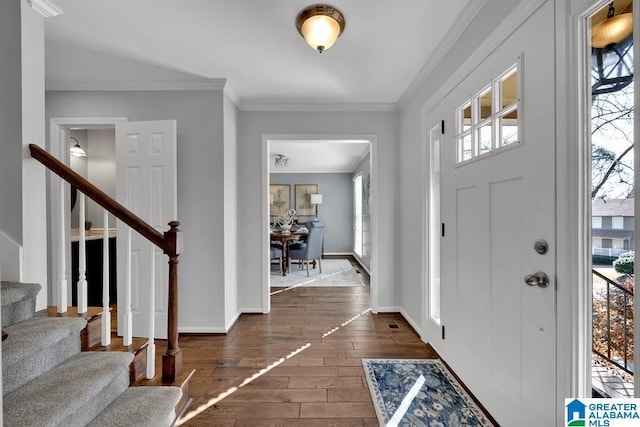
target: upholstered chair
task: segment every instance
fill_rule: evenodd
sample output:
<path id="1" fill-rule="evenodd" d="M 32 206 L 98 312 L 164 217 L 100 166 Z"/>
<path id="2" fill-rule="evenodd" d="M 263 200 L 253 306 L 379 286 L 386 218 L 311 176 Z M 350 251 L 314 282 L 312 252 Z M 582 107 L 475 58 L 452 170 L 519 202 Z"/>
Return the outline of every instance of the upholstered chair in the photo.
<path id="1" fill-rule="evenodd" d="M 322 266 L 321 262 L 323 246 L 323 242 L 325 227 L 325 223 L 319 220 L 309 221 L 307 225 L 309 231 L 306 242 L 302 243 L 298 246 L 290 246 L 288 252 L 288 263 L 290 268 L 292 259 L 300 260 L 301 269 L 305 263 L 306 264 L 307 276 L 309 276 L 309 262 L 311 261 L 318 260 L 319 272 L 322 273 Z"/>
<path id="2" fill-rule="evenodd" d="M 273 244 L 270 248 L 270 257 L 271 261 L 276 260 L 278 260 L 280 271 L 281 274 L 282 272 L 282 266 L 283 268 L 282 259 L 283 254 L 281 248 L 276 247 L 275 248 Z"/>

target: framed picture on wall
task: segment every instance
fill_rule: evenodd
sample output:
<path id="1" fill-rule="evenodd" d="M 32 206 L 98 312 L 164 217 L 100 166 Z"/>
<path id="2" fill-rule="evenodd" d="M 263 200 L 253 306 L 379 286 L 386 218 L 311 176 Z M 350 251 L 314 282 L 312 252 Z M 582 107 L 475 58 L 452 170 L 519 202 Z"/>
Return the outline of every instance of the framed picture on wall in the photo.
<path id="1" fill-rule="evenodd" d="M 318 193 L 318 184 L 295 184 L 295 208 L 297 216 L 316 216 L 316 205 L 311 204 L 311 195 Z"/>
<path id="2" fill-rule="evenodd" d="M 281 216 L 287 213 L 290 209 L 290 185 L 286 184 L 271 184 L 270 187 L 269 199 L 270 207 L 270 216 Z"/>

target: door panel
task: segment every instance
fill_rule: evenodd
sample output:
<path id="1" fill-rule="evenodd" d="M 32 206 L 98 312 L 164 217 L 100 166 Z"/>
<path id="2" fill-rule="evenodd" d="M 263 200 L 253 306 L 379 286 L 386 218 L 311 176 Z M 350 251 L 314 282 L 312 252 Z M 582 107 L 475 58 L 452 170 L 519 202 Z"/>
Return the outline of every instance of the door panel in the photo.
<path id="1" fill-rule="evenodd" d="M 116 161 L 117 175 L 116 190 L 117 200 L 162 233 L 168 229 L 168 222 L 177 218 L 176 122 L 172 120 L 165 121 L 131 122 L 116 125 Z M 151 282 L 154 282 L 155 296 L 155 338 L 164 339 L 167 333 L 167 313 L 168 267 L 167 260 L 162 251 L 136 233 L 132 231 L 132 242 L 131 273 L 132 277 L 131 304 L 134 336 L 147 336 L 150 316 L 148 304 Z M 118 294 L 124 296 L 125 272 L 126 225 L 118 221 L 117 227 L 118 243 Z M 122 310 L 118 310 L 118 331 L 122 331 Z M 125 299 L 119 295 L 118 302 L 123 303 Z"/>
<path id="2" fill-rule="evenodd" d="M 442 221 L 446 224 L 446 233 L 442 240 L 441 274 L 442 320 L 447 332 L 439 352 L 501 425 L 555 426 L 556 402 L 555 223 L 555 144 L 553 2 L 547 2 L 464 79 L 442 101 L 448 131 L 444 136 L 441 190 Z M 520 80 L 518 109 L 519 141 L 463 164 L 456 166 L 456 110 L 517 62 Z M 524 284 L 525 275 L 543 271 L 550 277 L 551 284 L 546 288 Z M 533 250 L 534 242 L 541 238 L 549 243 L 549 252 L 542 256 Z"/>

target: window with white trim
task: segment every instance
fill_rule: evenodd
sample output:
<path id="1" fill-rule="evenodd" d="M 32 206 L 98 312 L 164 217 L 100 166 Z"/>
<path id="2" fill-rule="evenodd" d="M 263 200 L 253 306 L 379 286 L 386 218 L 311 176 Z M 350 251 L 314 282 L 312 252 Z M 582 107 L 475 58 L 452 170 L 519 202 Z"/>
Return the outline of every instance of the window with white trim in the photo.
<path id="1" fill-rule="evenodd" d="M 612 217 L 612 229 L 624 229 L 624 218 L 622 217 Z"/>
<path id="2" fill-rule="evenodd" d="M 602 229 L 602 217 L 600 216 L 593 216 L 592 219 L 592 228 L 595 229 Z"/>
<path id="3" fill-rule="evenodd" d="M 489 155 L 514 144 L 520 143 L 519 126 L 520 97 L 519 64 L 520 60 L 456 109 L 455 137 L 457 150 L 456 164 L 461 164 L 483 156 Z"/>

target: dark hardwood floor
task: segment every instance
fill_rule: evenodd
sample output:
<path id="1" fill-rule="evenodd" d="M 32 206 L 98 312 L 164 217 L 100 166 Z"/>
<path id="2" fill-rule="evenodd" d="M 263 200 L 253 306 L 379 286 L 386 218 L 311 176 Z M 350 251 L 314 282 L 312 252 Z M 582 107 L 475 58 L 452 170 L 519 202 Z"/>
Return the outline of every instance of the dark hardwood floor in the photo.
<path id="1" fill-rule="evenodd" d="M 423 342 L 399 314 L 371 314 L 369 302 L 369 285 L 363 287 L 295 288 L 272 296 L 271 313 L 264 315 L 242 315 L 228 335 L 180 335 L 185 370 L 195 369 L 190 385 L 193 402 L 177 425 L 190 426 L 378 426 L 362 365 L 361 358 L 437 358 L 436 352 Z M 164 351 L 160 343 L 159 355 Z M 398 325 L 393 330 L 389 324 Z"/>

